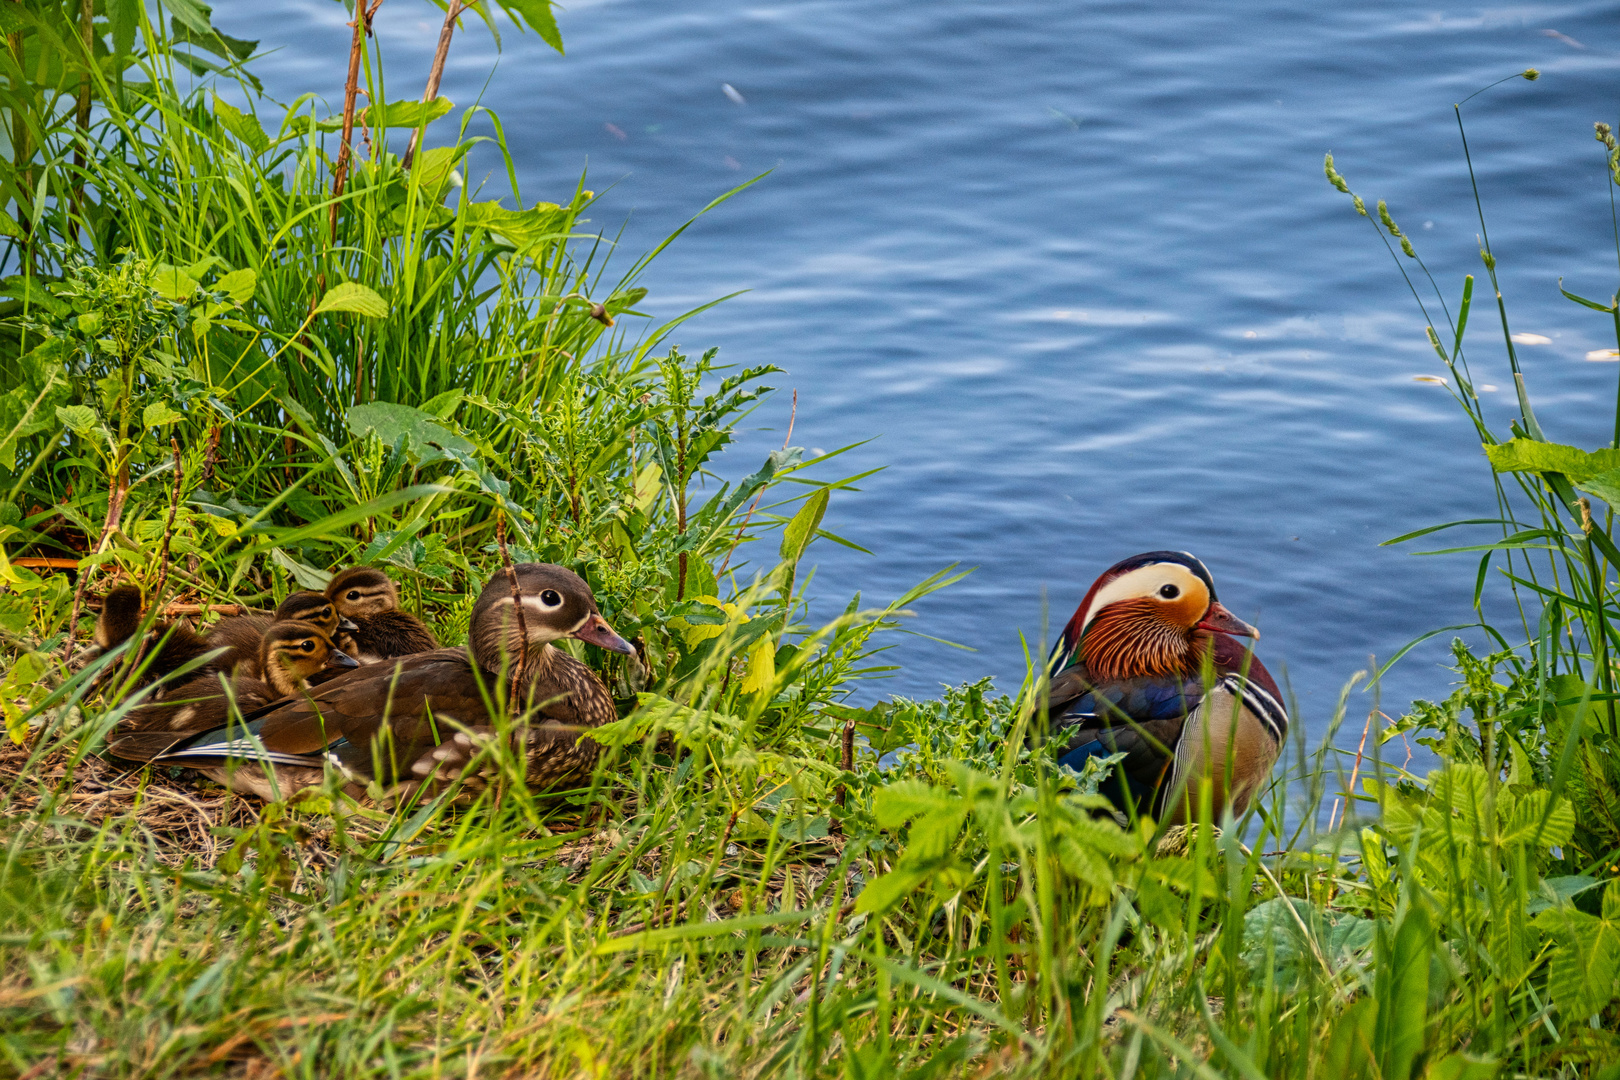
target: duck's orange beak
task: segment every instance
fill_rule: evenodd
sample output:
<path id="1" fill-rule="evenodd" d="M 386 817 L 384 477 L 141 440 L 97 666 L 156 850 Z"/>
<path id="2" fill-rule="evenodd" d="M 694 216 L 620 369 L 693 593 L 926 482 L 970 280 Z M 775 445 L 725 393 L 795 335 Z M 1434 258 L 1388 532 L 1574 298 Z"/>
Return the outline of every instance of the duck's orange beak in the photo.
<path id="1" fill-rule="evenodd" d="M 1196 629 L 1236 636 L 1247 637 L 1258 640 L 1261 635 L 1255 627 L 1239 619 L 1218 602 L 1213 602 L 1201 621 L 1197 624 Z"/>
<path id="2" fill-rule="evenodd" d="M 614 631 L 600 614 L 594 612 L 580 628 L 573 632 L 570 636 L 605 649 L 627 655 L 634 655 L 634 648 Z"/>

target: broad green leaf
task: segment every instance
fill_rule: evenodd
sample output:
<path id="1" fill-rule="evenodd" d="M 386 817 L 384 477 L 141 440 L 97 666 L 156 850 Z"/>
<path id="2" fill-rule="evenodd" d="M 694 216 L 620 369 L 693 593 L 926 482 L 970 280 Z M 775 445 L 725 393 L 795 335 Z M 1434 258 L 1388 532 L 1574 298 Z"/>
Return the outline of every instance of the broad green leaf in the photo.
<path id="1" fill-rule="evenodd" d="M 460 220 L 469 228 L 482 228 L 501 236 L 522 252 L 543 240 L 559 238 L 564 234 L 568 214 L 558 204 L 542 202 L 527 210 L 509 210 L 500 206 L 498 202 L 469 203 L 460 213 Z"/>
<path id="2" fill-rule="evenodd" d="M 183 414 L 176 410 L 167 402 L 160 401 L 149 404 L 143 409 L 142 420 L 142 426 L 147 428 L 160 427 L 183 419 Z"/>
<path id="3" fill-rule="evenodd" d="M 1546 910 L 1568 903 L 1577 895 L 1604 885 L 1603 880 L 1585 875 L 1570 875 L 1544 879 L 1539 885 L 1539 895 L 1531 897 L 1526 907 L 1528 913 L 1534 915 Z"/>
<path id="4" fill-rule="evenodd" d="M 198 289 L 198 282 L 187 274 L 183 269 L 165 264 L 161 264 L 154 269 L 150 283 L 152 289 L 165 299 L 173 301 L 185 301 Z"/>
<path id="5" fill-rule="evenodd" d="M 783 560 L 791 565 L 797 564 L 806 549 L 814 538 L 825 513 L 829 501 L 830 489 L 823 487 L 808 499 L 784 528 L 780 546 L 780 553 Z"/>
<path id="6" fill-rule="evenodd" d="M 211 254 L 181 268 L 185 274 L 200 283 L 204 275 L 216 265 L 224 261 L 221 256 Z"/>
<path id="7" fill-rule="evenodd" d="M 387 316 L 389 309 L 387 302 L 373 290 L 357 282 L 343 282 L 332 287 L 321 300 L 316 309 L 316 313 L 345 312 L 357 314 L 370 318 L 381 318 Z"/>
<path id="8" fill-rule="evenodd" d="M 270 139 L 256 118 L 239 110 L 214 94 L 213 101 L 213 110 L 216 119 L 225 130 L 242 142 L 255 158 L 270 147 Z"/>
<path id="9" fill-rule="evenodd" d="M 1502 1072 L 1502 1063 L 1488 1058 L 1482 1058 L 1459 1052 L 1449 1055 L 1430 1066 L 1425 1074 L 1425 1080 L 1493 1080 Z"/>
<path id="10" fill-rule="evenodd" d="M 465 394 L 465 390 L 459 387 L 444 392 L 435 396 L 427 401 L 420 407 L 422 412 L 429 414 L 440 419 L 448 420 L 452 418 L 457 410 Z"/>
<path id="11" fill-rule="evenodd" d="M 1559 797 L 1549 814 L 1547 809 L 1552 794 L 1544 790 L 1538 790 L 1513 800 L 1500 836 L 1503 845 L 1533 843 L 1539 848 L 1552 848 L 1568 843 L 1573 834 L 1576 822 L 1573 805 L 1567 798 Z M 1504 797 L 1503 805 L 1509 800 Z"/>
<path id="12" fill-rule="evenodd" d="M 411 168 L 411 182 L 422 190 L 424 198 L 434 203 L 441 202 L 453 171 L 471 148 L 470 142 L 453 146 L 430 148 L 418 154 Z"/>
<path id="13" fill-rule="evenodd" d="M 26 652 L 12 662 L 0 686 L 0 711 L 3 715 L 7 734 L 13 743 L 20 745 L 25 741 L 28 729 L 26 718 L 29 712 L 48 692 L 45 678 L 50 668 L 45 656 L 37 652 Z"/>
<path id="14" fill-rule="evenodd" d="M 85 438 L 98 427 L 98 419 L 95 412 L 87 405 L 56 406 L 55 413 L 58 420 L 77 435 Z"/>
<path id="15" fill-rule="evenodd" d="M 1575 485 L 1582 490 L 1596 496 L 1613 507 L 1620 507 L 1620 468 L 1605 471 L 1583 480 L 1574 480 Z"/>
<path id="16" fill-rule="evenodd" d="M 1292 988 L 1313 969 L 1322 975 L 1318 952 L 1334 972 L 1358 960 L 1374 943 L 1376 923 L 1355 915 L 1320 910 L 1304 899 L 1279 897 L 1258 904 L 1244 916 L 1242 958 L 1255 981 L 1263 980 L 1269 970 L 1275 983 L 1282 988 Z"/>
<path id="17" fill-rule="evenodd" d="M 213 290 L 224 293 L 237 305 L 245 304 L 254 294 L 257 282 L 257 273 L 252 269 L 237 269 L 222 276 L 214 283 Z"/>
<path id="18" fill-rule="evenodd" d="M 244 61 L 250 58 L 257 49 L 258 41 L 249 41 L 228 36 L 207 24 L 209 10 L 206 6 L 186 0 L 175 3 L 171 1 L 170 10 L 188 12 L 185 21 L 178 17 L 171 17 L 171 27 L 175 41 L 192 45 L 202 48 L 227 61 Z M 197 23 L 190 13 L 199 10 L 202 14 L 202 23 Z"/>
<path id="19" fill-rule="evenodd" d="M 432 451 L 431 447 L 471 455 L 475 449 L 473 444 L 439 423 L 436 417 L 411 406 L 389 403 L 372 403 L 351 407 L 345 416 L 350 432 L 360 437 L 374 435 L 389 447 L 400 446 L 403 438 L 406 452 L 420 463 L 439 460 L 443 456 Z"/>
<path id="20" fill-rule="evenodd" d="M 761 637 L 751 652 L 747 674 L 741 686 L 742 693 L 749 694 L 768 691 L 773 687 L 776 675 L 775 662 L 775 642 L 769 634 Z"/>
<path id="21" fill-rule="evenodd" d="M 1428 1014 L 1428 999 L 1431 963 L 1434 949 L 1434 933 L 1432 923 L 1424 907 L 1414 902 L 1407 910 L 1395 932 L 1391 956 L 1380 960 L 1377 984 L 1379 1004 L 1376 1028 L 1376 1044 L 1385 1077 L 1410 1077 L 1415 1059 L 1423 1047 Z"/>
<path id="22" fill-rule="evenodd" d="M 448 98 L 438 97 L 431 101 L 409 100 L 388 103 L 380 108 L 372 106 L 362 111 L 363 121 L 367 126 L 397 128 L 416 128 L 433 122 L 448 114 L 455 106 Z"/>
<path id="23" fill-rule="evenodd" d="M 280 548 L 271 548 L 270 553 L 272 562 L 289 572 L 302 588 L 320 592 L 325 590 L 332 577 L 330 572 L 320 570 L 293 558 Z"/>
<path id="24" fill-rule="evenodd" d="M 404 100 L 369 106 L 359 111 L 354 122 L 356 127 L 416 128 L 425 123 L 431 123 L 449 113 L 454 107 L 454 102 L 440 96 L 429 102 L 418 100 Z M 340 114 L 320 121 L 315 125 L 321 131 L 341 131 L 343 121 Z"/>
<path id="25" fill-rule="evenodd" d="M 920 869 L 898 868 L 891 872 L 880 876 L 867 884 L 862 890 L 856 902 L 855 910 L 858 915 L 884 911 L 898 903 L 924 883 L 926 876 Z"/>
<path id="26" fill-rule="evenodd" d="M 1559 941 L 1548 969 L 1547 989 L 1568 1023 L 1582 1022 L 1602 1011 L 1620 990 L 1620 928 L 1613 923 L 1567 908 L 1550 910 L 1537 917 L 1537 924 L 1554 932 Z"/>
<path id="27" fill-rule="evenodd" d="M 1589 452 L 1570 446 L 1517 438 L 1501 444 L 1484 446 L 1484 450 L 1494 470 L 1498 472 L 1557 472 L 1565 475 L 1573 481 L 1580 482 L 1620 468 L 1620 450 L 1606 449 Z"/>

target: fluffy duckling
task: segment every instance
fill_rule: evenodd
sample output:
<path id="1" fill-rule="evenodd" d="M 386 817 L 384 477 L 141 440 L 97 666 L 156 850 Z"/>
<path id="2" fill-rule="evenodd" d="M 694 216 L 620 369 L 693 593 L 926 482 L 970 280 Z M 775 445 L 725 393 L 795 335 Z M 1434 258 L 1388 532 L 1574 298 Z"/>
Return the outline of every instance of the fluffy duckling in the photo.
<path id="1" fill-rule="evenodd" d="M 219 670 L 230 673 L 240 672 L 261 680 L 265 677 L 259 662 L 263 635 L 273 624 L 292 621 L 309 623 L 321 629 L 335 641 L 337 632 L 356 630 L 356 625 L 338 613 L 335 603 L 322 593 L 302 589 L 292 593 L 279 604 L 272 616 L 242 615 L 225 618 L 213 627 L 206 639 L 212 647 L 226 647 L 229 651 L 214 664 Z"/>
<path id="2" fill-rule="evenodd" d="M 419 618 L 400 609 L 397 585 L 384 571 L 362 566 L 343 570 L 330 581 L 325 595 L 334 602 L 340 615 L 351 622 L 353 629 L 339 632 L 338 643 L 362 664 L 376 663 L 382 660 L 439 649 L 437 639 Z"/>
<path id="3" fill-rule="evenodd" d="M 478 751 L 471 733 L 490 731 L 489 702 L 503 672 L 512 683 L 510 696 L 526 710 L 527 783 L 537 791 L 589 777 L 599 746 L 581 733 L 618 718 L 611 696 L 594 671 L 551 644 L 567 636 L 627 655 L 634 651 L 601 617 L 588 584 L 565 568 L 546 563 L 516 566 L 522 609 L 519 618 L 507 575 L 498 571 L 479 595 L 472 615 L 468 648 L 423 652 L 348 672 L 315 689 L 242 717 L 252 741 L 238 725 L 185 737 L 163 732 L 123 740 L 113 751 L 123 757 L 210 770 L 235 789 L 271 799 L 320 782 L 329 762 L 357 781 L 416 784 L 459 775 Z"/>
<path id="4" fill-rule="evenodd" d="M 137 647 L 135 688 L 145 687 L 185 665 L 207 655 L 216 648 L 183 621 L 165 621 L 152 626 Z M 144 598 L 140 588 L 132 584 L 121 584 L 112 588 L 105 596 L 94 635 L 97 655 L 124 643 L 139 631 Z"/>
<path id="5" fill-rule="evenodd" d="M 301 621 L 280 621 L 269 626 L 260 637 L 256 666 L 263 679 L 239 672 L 230 682 L 227 695 L 225 675 L 215 669 L 191 678 L 172 689 L 162 701 L 138 707 L 121 724 L 109 742 L 109 750 L 117 756 L 129 756 L 129 749 L 142 745 L 141 737 L 156 733 L 166 742 L 172 742 L 176 732 L 208 731 L 228 722 L 234 710 L 243 714 L 306 690 L 310 679 L 330 666 L 352 669 L 358 664 L 334 645 L 328 631 L 314 624 Z"/>

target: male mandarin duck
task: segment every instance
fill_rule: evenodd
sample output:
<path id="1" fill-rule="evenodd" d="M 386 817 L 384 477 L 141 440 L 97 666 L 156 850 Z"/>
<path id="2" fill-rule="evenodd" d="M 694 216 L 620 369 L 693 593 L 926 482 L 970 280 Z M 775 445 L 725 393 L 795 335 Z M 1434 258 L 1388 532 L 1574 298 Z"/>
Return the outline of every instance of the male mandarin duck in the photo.
<path id="1" fill-rule="evenodd" d="M 1236 617 L 1217 600 L 1212 576 L 1202 562 L 1186 552 L 1156 551 L 1130 557 L 1112 566 L 1092 585 L 1052 650 L 1048 714 L 1053 736 L 1066 742 L 1058 762 L 1079 770 L 1089 758 L 1125 753 L 1103 790 L 1118 807 L 1184 822 L 1197 807 L 1202 780 L 1211 781 L 1213 817 L 1242 814 L 1267 779 L 1285 738 L 1289 721 L 1281 692 L 1263 665 L 1236 638 L 1259 638 L 1259 631 Z"/>
<path id="2" fill-rule="evenodd" d="M 550 564 L 522 564 L 514 567 L 522 607 L 517 608 L 510 578 L 498 571 L 479 594 L 471 617 L 468 647 L 421 652 L 361 667 L 294 696 L 246 712 L 218 728 L 187 735 L 146 731 L 109 740 L 109 751 L 124 759 L 193 767 L 231 787 L 267 799 L 321 782 L 328 764 L 361 785 L 372 780 L 411 787 L 456 777 L 478 752 L 474 735 L 491 732 L 490 702 L 504 670 L 512 698 L 525 713 L 526 782 L 537 791 L 589 777 L 599 746 L 582 734 L 618 718 L 611 695 L 593 671 L 551 643 L 569 637 L 628 655 L 635 651 L 602 618 L 589 585 L 568 569 Z"/>

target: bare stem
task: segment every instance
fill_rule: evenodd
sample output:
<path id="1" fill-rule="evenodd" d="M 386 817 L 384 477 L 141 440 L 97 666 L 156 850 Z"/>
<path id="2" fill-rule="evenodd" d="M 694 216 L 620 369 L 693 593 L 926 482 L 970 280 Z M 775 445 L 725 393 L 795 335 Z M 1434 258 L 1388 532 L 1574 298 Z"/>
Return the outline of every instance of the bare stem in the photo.
<path id="1" fill-rule="evenodd" d="M 422 101 L 427 102 L 434 100 L 437 96 L 456 21 L 465 9 L 465 5 L 459 0 L 450 0 L 446 12 Z M 412 134 L 410 142 L 402 159 L 402 166 L 408 169 L 411 165 L 423 128 L 419 127 Z"/>
<path id="2" fill-rule="evenodd" d="M 177 439 L 171 437 L 171 446 L 175 473 L 171 493 L 171 500 L 161 548 L 159 573 L 152 593 L 153 603 L 161 603 L 170 565 L 171 546 L 177 512 L 181 496 L 183 477 L 181 453 Z"/>
<path id="3" fill-rule="evenodd" d="M 514 693 L 523 684 L 528 655 L 528 645 L 529 641 L 520 586 L 506 543 L 506 524 L 504 510 L 497 510 L 496 521 L 496 538 L 504 572 L 511 592 L 517 624 L 522 641 L 522 645 L 513 674 L 512 685 Z"/>
<path id="4" fill-rule="evenodd" d="M 352 151 L 351 146 L 359 87 L 360 62 L 366 40 L 371 32 L 371 23 L 382 0 L 356 0 L 354 20 L 349 24 L 353 31 L 346 84 L 342 131 L 338 157 L 333 169 L 333 195 L 335 200 L 343 194 Z M 338 203 L 334 201 L 329 214 L 330 235 L 335 243 L 337 228 Z"/>

